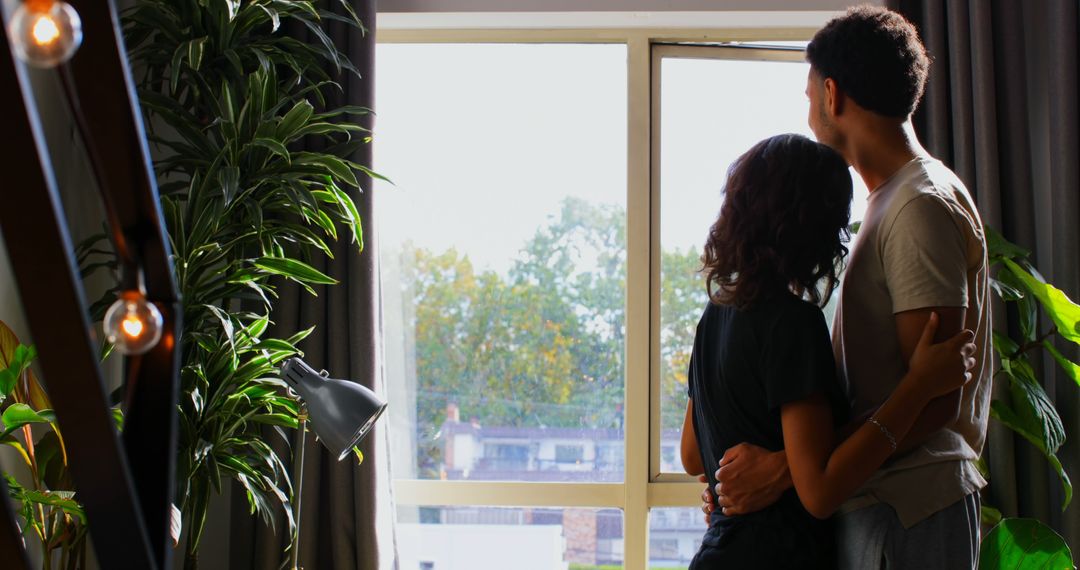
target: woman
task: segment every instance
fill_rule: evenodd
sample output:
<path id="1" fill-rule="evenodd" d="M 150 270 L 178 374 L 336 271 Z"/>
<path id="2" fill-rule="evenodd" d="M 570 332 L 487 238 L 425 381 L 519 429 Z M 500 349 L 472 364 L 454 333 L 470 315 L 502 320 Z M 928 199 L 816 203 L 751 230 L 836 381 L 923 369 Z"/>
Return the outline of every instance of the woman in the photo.
<path id="1" fill-rule="evenodd" d="M 882 465 L 931 399 L 959 388 L 970 379 L 970 330 L 940 344 L 930 345 L 938 322 L 933 315 L 909 364 L 909 372 L 886 403 L 838 446 L 834 429 L 847 421 L 848 406 L 838 383 L 830 336 L 821 310 L 838 284 L 838 271 L 845 254 L 852 188 L 846 163 L 834 150 L 798 135 L 780 135 L 758 143 L 731 166 L 725 191 L 725 202 L 710 232 L 702 258 L 710 300 L 698 324 L 688 375 L 689 396 L 682 438 L 682 458 L 688 474 L 704 474 L 703 465 L 716 465 L 727 448 L 743 441 L 773 450 L 785 449 L 794 486 L 776 504 L 755 513 L 730 517 L 714 510 L 701 547 L 690 566 L 691 570 L 743 568 L 832 568 L 833 540 L 827 518 Z M 710 489 L 717 484 L 709 470 Z"/>

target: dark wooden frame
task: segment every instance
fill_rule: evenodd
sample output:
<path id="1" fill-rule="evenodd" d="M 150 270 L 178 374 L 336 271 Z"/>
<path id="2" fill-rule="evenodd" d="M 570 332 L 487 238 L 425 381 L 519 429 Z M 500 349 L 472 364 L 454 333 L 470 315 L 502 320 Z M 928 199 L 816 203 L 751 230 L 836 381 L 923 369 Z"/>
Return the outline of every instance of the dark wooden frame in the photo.
<path id="1" fill-rule="evenodd" d="M 0 222 L 50 398 L 66 440 L 71 472 L 80 499 L 87 513 L 90 534 L 101 566 L 112 569 L 171 569 L 170 517 L 176 486 L 178 363 L 180 308 L 154 173 L 113 0 L 70 0 L 83 19 L 84 43 L 71 61 L 60 70 L 75 123 L 84 143 L 107 213 L 112 239 L 119 257 L 125 288 L 142 281 L 148 299 L 163 312 L 165 328 L 161 341 L 149 353 L 126 359 L 126 416 L 123 436 L 117 433 L 111 414 L 84 292 L 26 68 L 14 59 L 7 40 L 0 47 L 0 107 L 5 113 L 5 141 L 0 161 L 4 177 Z M 0 509 L 0 560 L 25 561 L 25 554 L 10 552 L 15 522 L 8 509 Z"/>

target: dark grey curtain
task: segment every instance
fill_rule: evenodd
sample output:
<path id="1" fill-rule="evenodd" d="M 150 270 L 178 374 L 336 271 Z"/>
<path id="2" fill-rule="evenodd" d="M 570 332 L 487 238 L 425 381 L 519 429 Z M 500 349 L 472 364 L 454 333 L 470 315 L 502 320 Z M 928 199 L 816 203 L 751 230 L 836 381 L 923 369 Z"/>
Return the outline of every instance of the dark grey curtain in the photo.
<path id="1" fill-rule="evenodd" d="M 951 166 L 972 190 L 985 223 L 998 229 L 1009 239 L 1033 250 L 1034 262 L 1047 279 L 1075 299 L 1080 298 L 1080 119 L 1078 112 L 1078 26 L 1078 0 L 889 0 L 888 5 L 915 22 L 934 61 L 924 102 L 915 116 L 916 130 L 931 153 Z M 1050 521 L 1075 550 L 1080 543 L 1080 499 L 1062 513 L 1060 484 L 1039 453 L 1030 444 L 992 422 L 987 453 L 992 474 L 986 500 L 1010 516 L 1028 516 Z M 1075 481 L 1080 482 L 1080 396 L 1076 384 L 1048 360 L 1042 366 L 1045 387 L 1062 415 L 1068 439 L 1059 456 Z M 996 306 L 995 328 L 1004 328 L 1007 318 Z M 1076 347 L 1060 343 L 1059 348 L 1076 359 Z M 1002 386 L 995 386 L 995 393 L 1002 396 Z"/>
<path id="2" fill-rule="evenodd" d="M 317 298 L 296 287 L 283 287 L 273 314 L 277 335 L 287 335 L 314 325 L 316 331 L 300 345 L 312 367 L 328 370 L 332 377 L 353 380 L 381 392 L 381 330 L 375 217 L 372 210 L 371 179 L 361 178 L 362 192 L 351 191 L 364 223 L 365 248 L 360 254 L 345 232 L 333 247 L 334 259 L 316 258 L 312 264 L 339 281 L 337 286 L 317 288 Z M 372 570 L 380 568 L 380 557 L 393 561 L 393 552 L 380 552 L 376 532 L 376 507 L 388 509 L 387 498 L 378 496 L 386 486 L 385 458 L 377 455 L 376 442 L 385 437 L 385 421 L 380 421 L 360 445 L 366 460 L 359 467 L 350 456 L 339 463 L 310 433 L 307 437 L 301 521 L 301 566 L 311 569 Z M 330 37 L 357 67 L 363 77 L 347 74 L 341 78 L 343 91 L 327 98 L 330 106 L 345 104 L 373 107 L 375 0 L 353 0 L 353 5 L 368 31 L 366 35 L 337 21 L 329 21 Z M 243 491 L 233 490 L 230 569 L 273 570 L 281 565 L 289 538 L 283 518 L 279 517 L 276 533 L 249 514 Z M 365 165 L 372 165 L 371 145 L 364 145 L 352 159 Z M 302 28 L 286 31 L 305 41 L 319 41 Z M 292 455 L 278 436 L 270 436 L 286 458 Z M 338 2 L 321 2 L 321 7 L 341 12 Z M 362 126 L 372 128 L 372 116 L 362 117 Z"/>

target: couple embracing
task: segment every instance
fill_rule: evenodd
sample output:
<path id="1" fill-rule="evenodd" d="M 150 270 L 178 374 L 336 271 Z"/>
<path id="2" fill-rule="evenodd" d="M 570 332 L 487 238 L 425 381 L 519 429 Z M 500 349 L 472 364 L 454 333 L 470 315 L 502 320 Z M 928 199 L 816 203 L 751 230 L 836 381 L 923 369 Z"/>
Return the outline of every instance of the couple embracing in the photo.
<path id="1" fill-rule="evenodd" d="M 807 46 L 809 123 L 820 144 L 796 135 L 781 135 L 758 143 L 731 166 L 719 217 L 710 230 L 702 258 L 710 300 L 697 327 L 688 376 L 689 397 L 680 450 L 685 468 L 710 484 L 703 498 L 709 527 L 690 570 L 721 568 L 971 569 L 977 566 L 980 517 L 978 492 L 986 483 L 975 466 L 986 436 L 990 387 L 988 267 L 982 224 L 968 191 L 957 177 L 919 145 L 909 120 L 923 93 L 929 60 L 913 26 L 895 12 L 863 5 L 828 23 Z M 852 188 L 848 163 L 871 189 L 866 214 L 850 252 L 846 246 Z M 837 288 L 840 294 L 831 338 L 821 309 Z M 841 288 L 839 272 L 847 262 Z"/>

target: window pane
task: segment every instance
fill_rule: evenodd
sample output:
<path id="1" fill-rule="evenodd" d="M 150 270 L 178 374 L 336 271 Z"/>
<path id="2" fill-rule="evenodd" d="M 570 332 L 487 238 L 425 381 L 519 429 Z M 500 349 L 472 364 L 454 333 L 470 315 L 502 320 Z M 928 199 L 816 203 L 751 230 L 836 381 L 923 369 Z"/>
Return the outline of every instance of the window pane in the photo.
<path id="1" fill-rule="evenodd" d="M 508 568 L 527 570 L 548 570 L 556 568 L 568 568 L 578 570 L 609 570 L 611 566 L 622 568 L 623 560 L 623 515 L 619 509 L 455 507 L 447 506 L 419 507 L 398 505 L 398 539 L 402 570 L 430 569 L 435 570 L 504 570 Z"/>
<path id="2" fill-rule="evenodd" d="M 678 453 L 664 453 L 665 449 L 677 449 L 686 404 L 687 370 L 695 328 L 707 298 L 703 277 L 698 274 L 701 251 L 709 230 L 720 208 L 727 169 L 737 157 L 764 138 L 782 133 L 797 133 L 814 138 L 807 124 L 808 102 L 805 93 L 808 64 L 802 63 L 664 58 L 662 62 L 661 109 L 661 374 L 662 472 L 683 472 Z M 860 220 L 865 209 L 866 189 L 856 175 L 852 220 Z"/>
<path id="3" fill-rule="evenodd" d="M 656 508 L 650 510 L 649 533 L 649 568 L 666 570 L 685 569 L 700 546 L 702 537 L 706 529 L 702 512 L 695 508 Z"/>
<path id="4" fill-rule="evenodd" d="M 538 481 L 622 481 L 623 451 L 626 158 L 626 51 L 624 45 L 424 45 L 382 44 L 378 46 L 376 168 L 396 183 L 376 186 L 390 416 L 397 478 Z"/>

